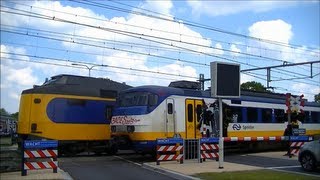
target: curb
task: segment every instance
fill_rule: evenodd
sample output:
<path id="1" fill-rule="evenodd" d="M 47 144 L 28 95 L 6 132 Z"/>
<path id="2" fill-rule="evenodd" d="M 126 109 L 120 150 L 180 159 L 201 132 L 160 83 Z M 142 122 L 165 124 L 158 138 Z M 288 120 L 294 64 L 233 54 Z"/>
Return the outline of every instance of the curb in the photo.
<path id="1" fill-rule="evenodd" d="M 200 178 L 195 177 L 183 174 L 169 170 L 167 170 L 167 169 L 155 166 L 145 163 L 143 163 L 142 166 L 143 168 L 154 171 L 159 173 L 164 174 L 175 179 L 182 180 L 200 180 Z"/>
<path id="2" fill-rule="evenodd" d="M 61 170 L 61 174 L 62 174 L 64 180 L 73 180 L 73 179 L 68 172 L 66 172 L 61 169 L 59 170 Z"/>

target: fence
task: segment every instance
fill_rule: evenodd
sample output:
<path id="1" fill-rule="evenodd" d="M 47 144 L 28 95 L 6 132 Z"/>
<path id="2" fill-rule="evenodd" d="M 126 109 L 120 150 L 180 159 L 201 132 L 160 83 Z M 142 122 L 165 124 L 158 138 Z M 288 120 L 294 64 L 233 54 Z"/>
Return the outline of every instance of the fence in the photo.
<path id="1" fill-rule="evenodd" d="M 179 160 L 181 165 L 183 162 L 184 155 L 183 148 L 183 139 L 179 138 L 173 138 L 171 139 L 157 139 L 156 144 L 157 142 L 157 165 L 160 165 L 160 161 L 168 161 Z"/>
<path id="2" fill-rule="evenodd" d="M 58 141 L 49 140 L 47 141 L 26 140 L 22 142 L 22 155 L 21 172 L 21 176 L 26 176 L 27 174 L 27 170 L 46 169 L 53 169 L 53 173 L 57 173 L 58 163 L 57 157 L 58 155 L 57 146 L 58 148 Z"/>

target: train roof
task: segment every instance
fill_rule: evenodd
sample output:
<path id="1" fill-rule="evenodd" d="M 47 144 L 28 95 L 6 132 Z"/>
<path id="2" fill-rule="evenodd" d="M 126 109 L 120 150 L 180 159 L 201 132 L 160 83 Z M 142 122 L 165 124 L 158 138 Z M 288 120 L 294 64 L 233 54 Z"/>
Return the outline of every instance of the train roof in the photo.
<path id="1" fill-rule="evenodd" d="M 210 98 L 211 96 L 211 91 L 209 90 L 201 91 L 203 90 L 190 89 L 180 88 L 161 86 L 150 85 L 148 86 L 142 86 L 134 87 L 123 91 L 120 93 L 133 92 L 149 92 L 164 96 L 174 95 L 189 96 L 195 97 Z M 256 101 L 264 102 L 277 103 L 285 103 L 286 98 L 286 94 L 275 93 L 269 92 L 260 92 L 249 90 L 241 90 L 241 95 L 239 100 Z M 320 104 L 319 103 L 311 102 L 306 102 L 306 104 L 313 106 L 320 106 Z M 231 99 L 235 100 L 238 98 L 233 98 Z"/>
<path id="2" fill-rule="evenodd" d="M 23 91 L 22 94 L 29 94 L 33 93 L 42 94 L 56 94 L 71 95 L 88 96 L 97 97 L 116 98 L 118 92 L 133 87 L 122 83 L 117 82 L 109 79 L 72 75 L 62 74 L 51 77 L 51 79 L 46 81 L 43 85 L 37 86 L 32 87 L 34 88 L 28 89 Z"/>

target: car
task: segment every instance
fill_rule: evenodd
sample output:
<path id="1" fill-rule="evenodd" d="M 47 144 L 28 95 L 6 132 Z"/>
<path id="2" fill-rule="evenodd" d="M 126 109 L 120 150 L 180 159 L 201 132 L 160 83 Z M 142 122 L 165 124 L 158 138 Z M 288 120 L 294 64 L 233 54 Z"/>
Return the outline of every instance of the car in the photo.
<path id="1" fill-rule="evenodd" d="M 303 169 L 307 171 L 313 171 L 318 167 L 320 166 L 320 140 L 313 140 L 315 141 L 308 142 L 303 145 L 300 149 L 298 157 L 298 159 Z"/>

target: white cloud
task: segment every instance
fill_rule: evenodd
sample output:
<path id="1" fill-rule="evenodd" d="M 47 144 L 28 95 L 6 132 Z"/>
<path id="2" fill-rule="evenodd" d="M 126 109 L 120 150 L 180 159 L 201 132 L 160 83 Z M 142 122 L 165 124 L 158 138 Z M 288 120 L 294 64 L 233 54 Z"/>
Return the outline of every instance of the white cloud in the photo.
<path id="1" fill-rule="evenodd" d="M 215 49 L 213 51 L 214 54 L 219 55 L 223 55 L 224 54 L 224 50 L 222 50 L 222 45 L 220 43 L 216 43 L 215 45 Z"/>
<path id="2" fill-rule="evenodd" d="M 241 73 L 241 79 L 240 77 L 241 83 L 241 84 L 247 82 L 253 81 L 256 79 L 254 77 L 243 73 Z"/>
<path id="3" fill-rule="evenodd" d="M 314 101 L 314 95 L 311 94 L 316 94 L 320 93 L 320 87 L 316 87 L 308 85 L 309 84 L 301 83 L 295 83 L 292 85 L 292 89 L 296 90 L 295 91 L 295 93 L 293 94 L 302 95 L 303 93 L 304 97 L 305 98 L 309 100 L 307 101 Z"/>
<path id="4" fill-rule="evenodd" d="M 241 53 L 241 49 L 238 48 L 235 44 L 231 44 L 230 49 L 230 50 L 234 52 L 230 53 L 234 56 L 239 56 L 240 54 L 238 53 Z"/>
<path id="5" fill-rule="evenodd" d="M 147 0 L 146 2 L 141 5 L 141 8 L 156 12 L 167 15 L 169 15 L 171 14 L 170 11 L 173 6 L 172 2 L 170 1 L 172 0 L 165 0 L 159 1 Z"/>
<path id="6" fill-rule="evenodd" d="M 291 30 L 291 25 L 287 23 L 280 19 L 276 20 L 266 21 L 260 21 L 255 23 L 251 26 L 249 28 L 249 35 L 253 37 L 264 39 L 268 40 L 281 42 L 287 44 L 288 44 L 293 35 L 293 33 Z"/>
<path id="7" fill-rule="evenodd" d="M 193 16 L 194 15 L 199 16 L 203 14 L 205 15 L 212 16 L 217 16 L 230 15 L 239 13 L 244 12 L 264 12 L 276 9 L 289 7 L 297 4 L 297 2 L 293 1 L 200 1 L 188 0 L 188 4 L 192 9 Z"/>

